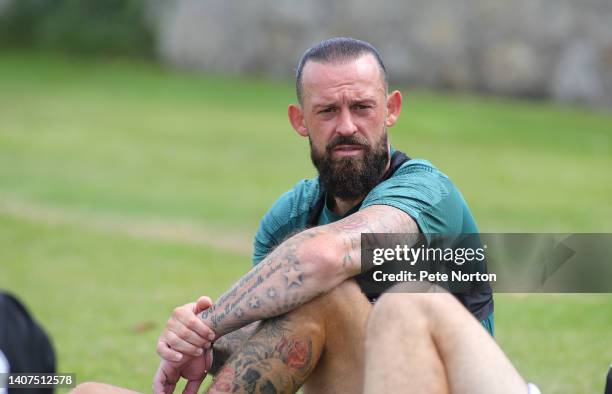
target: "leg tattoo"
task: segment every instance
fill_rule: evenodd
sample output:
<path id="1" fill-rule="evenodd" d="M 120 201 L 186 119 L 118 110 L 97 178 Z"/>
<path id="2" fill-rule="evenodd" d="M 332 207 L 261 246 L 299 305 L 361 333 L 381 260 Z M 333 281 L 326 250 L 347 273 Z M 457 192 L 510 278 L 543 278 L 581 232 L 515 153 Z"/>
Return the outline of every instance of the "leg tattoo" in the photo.
<path id="1" fill-rule="evenodd" d="M 257 332 L 260 326 L 261 322 L 257 321 L 238 330 L 230 333 L 224 336 L 214 343 L 213 348 L 213 364 L 210 370 L 211 374 L 216 375 L 221 367 L 226 363 L 233 354 L 237 353 L 253 334 Z"/>
<path id="2" fill-rule="evenodd" d="M 240 350 L 232 355 L 215 377 L 213 384 L 209 389 L 209 393 L 292 393 L 296 392 L 312 371 L 320 354 L 320 349 L 313 353 L 313 341 L 310 335 L 296 332 L 292 327 L 290 316 L 285 315 L 263 322 L 260 329 L 244 344 Z"/>

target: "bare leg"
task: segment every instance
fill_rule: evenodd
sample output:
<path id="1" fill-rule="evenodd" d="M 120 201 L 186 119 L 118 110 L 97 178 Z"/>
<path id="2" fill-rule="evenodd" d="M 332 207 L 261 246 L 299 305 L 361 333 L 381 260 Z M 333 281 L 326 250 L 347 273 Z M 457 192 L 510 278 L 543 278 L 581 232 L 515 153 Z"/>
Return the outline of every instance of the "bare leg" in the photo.
<path id="1" fill-rule="evenodd" d="M 286 315 L 262 322 L 260 329 L 249 339 L 242 346 L 215 375 L 213 386 L 209 388 L 208 393 L 252 393 L 256 392 L 271 393 L 292 393 L 296 391 L 311 371 L 319 357 L 322 346 L 322 336 L 316 325 L 299 316 Z"/>
<path id="2" fill-rule="evenodd" d="M 69 392 L 72 394 L 108 394 L 112 393 L 117 394 L 138 394 L 139 392 L 103 383 L 91 382 L 86 382 L 79 385 Z"/>
<path id="3" fill-rule="evenodd" d="M 361 393 L 363 385 L 365 324 L 372 306 L 354 281 L 346 281 L 328 294 L 317 298 L 299 308 L 282 316 L 264 321 L 222 338 L 215 344 L 215 364 L 226 359 L 226 355 L 231 354 L 226 363 L 217 370 L 213 368 L 211 372 L 216 372 L 213 384 L 209 389 L 208 393 L 247 392 L 278 393 L 294 393 L 303 384 L 305 393 Z M 120 388 L 107 385 L 91 383 L 83 386 L 81 392 L 117 392 Z"/>
<path id="4" fill-rule="evenodd" d="M 239 351 L 243 346 L 261 327 L 262 321 L 257 321 L 238 330 L 232 332 L 224 336 L 215 342 L 213 346 L 213 364 L 209 372 L 211 375 L 216 375 L 221 367 L 226 364 L 230 357 Z"/>
<path id="5" fill-rule="evenodd" d="M 322 301 L 331 302 L 328 306 L 325 317 L 325 348 L 315 370 L 304 385 L 304 393 L 360 393 L 363 387 L 365 363 L 364 345 L 366 330 L 366 322 L 372 306 L 355 281 L 351 280 L 345 282 L 333 291 L 330 298 Z"/>
<path id="6" fill-rule="evenodd" d="M 383 295 L 374 307 L 367 326 L 366 351 L 365 393 L 401 392 L 420 393 L 488 393 L 527 393 L 527 385 L 495 342 L 482 326 L 452 295 L 445 293 L 389 293 Z"/>
<path id="7" fill-rule="evenodd" d="M 371 306 L 354 281 L 347 281 L 328 294 L 320 297 L 284 316 L 262 322 L 261 328 L 229 360 L 218 372 L 208 393 L 229 392 L 248 392 L 293 393 L 305 382 L 304 388 L 307 393 L 319 393 L 360 392 L 363 384 L 363 341 L 365 334 L 365 323 Z"/>

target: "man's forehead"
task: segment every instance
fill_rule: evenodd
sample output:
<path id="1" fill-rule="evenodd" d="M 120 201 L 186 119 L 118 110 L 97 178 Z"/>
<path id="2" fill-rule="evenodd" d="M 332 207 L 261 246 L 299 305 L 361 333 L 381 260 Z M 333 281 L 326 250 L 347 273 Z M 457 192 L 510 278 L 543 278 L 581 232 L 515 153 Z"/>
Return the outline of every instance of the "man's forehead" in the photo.
<path id="1" fill-rule="evenodd" d="M 302 74 L 302 84 L 304 96 L 318 94 L 333 93 L 334 90 L 344 87 L 348 87 L 362 91 L 366 96 L 368 92 L 373 96 L 378 91 L 385 91 L 383 75 L 375 58 L 369 53 L 354 59 L 342 60 L 322 63 L 314 61 L 308 61 L 304 67 Z"/>

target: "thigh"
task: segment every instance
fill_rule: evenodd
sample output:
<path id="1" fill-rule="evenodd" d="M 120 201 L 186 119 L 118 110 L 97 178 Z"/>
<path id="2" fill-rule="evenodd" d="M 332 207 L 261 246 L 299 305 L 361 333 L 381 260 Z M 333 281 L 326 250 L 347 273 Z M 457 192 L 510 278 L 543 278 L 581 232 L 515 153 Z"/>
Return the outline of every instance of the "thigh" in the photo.
<path id="1" fill-rule="evenodd" d="M 326 303 L 322 307 L 325 320 L 325 342 L 323 351 L 315 369 L 304 385 L 304 393 L 360 393 L 363 388 L 365 357 L 365 330 L 367 318 L 372 307 L 370 303 L 354 280 L 350 280 L 343 283 L 330 294 Z"/>
<path id="2" fill-rule="evenodd" d="M 215 376 L 215 380 L 209 392 L 255 392 L 259 390 L 269 392 L 295 392 L 302 384 L 307 393 L 349 393 L 362 391 L 363 378 L 365 322 L 371 306 L 354 281 L 347 281 L 337 287 L 329 293 L 317 298 L 282 316 L 261 322 L 255 333 L 243 342 L 234 341 L 234 345 L 241 344 Z"/>
<path id="3" fill-rule="evenodd" d="M 80 384 L 71 391 L 70 390 L 70 394 L 139 394 L 139 392 L 124 388 L 103 383 L 91 382 L 86 382 L 81 384 Z"/>
<path id="4" fill-rule="evenodd" d="M 221 368 L 216 375 L 213 383 L 208 392 L 213 393 L 227 392 L 240 393 L 267 392 L 272 393 L 295 393 L 308 377 L 314 368 L 323 348 L 324 337 L 316 322 L 299 313 L 291 313 L 263 321 L 259 328 L 227 362 Z"/>
<path id="5" fill-rule="evenodd" d="M 430 303 L 430 316 L 433 328 L 432 335 L 446 366 L 449 384 L 451 392 L 464 393 L 521 393 L 527 391 L 526 384 L 518 372 L 487 330 L 482 328 L 483 324 L 477 320 L 450 295 L 436 294 Z"/>

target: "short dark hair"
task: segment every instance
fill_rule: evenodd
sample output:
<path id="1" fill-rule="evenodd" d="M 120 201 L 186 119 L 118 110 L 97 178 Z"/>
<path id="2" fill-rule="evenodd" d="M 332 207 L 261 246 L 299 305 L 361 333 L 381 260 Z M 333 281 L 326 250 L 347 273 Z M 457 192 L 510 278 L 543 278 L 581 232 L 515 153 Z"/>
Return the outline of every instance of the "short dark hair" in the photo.
<path id="1" fill-rule="evenodd" d="M 315 45 L 306 51 L 299 60 L 296 72 L 296 94 L 299 102 L 302 104 L 302 77 L 303 69 L 308 61 L 313 61 L 322 63 L 339 62 L 355 59 L 365 54 L 369 54 L 373 55 L 378 64 L 382 74 L 384 83 L 386 89 L 387 83 L 387 72 L 381 56 L 379 52 L 374 46 L 367 42 L 352 38 L 342 37 L 338 37 L 325 40 Z"/>

